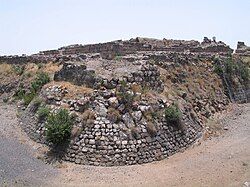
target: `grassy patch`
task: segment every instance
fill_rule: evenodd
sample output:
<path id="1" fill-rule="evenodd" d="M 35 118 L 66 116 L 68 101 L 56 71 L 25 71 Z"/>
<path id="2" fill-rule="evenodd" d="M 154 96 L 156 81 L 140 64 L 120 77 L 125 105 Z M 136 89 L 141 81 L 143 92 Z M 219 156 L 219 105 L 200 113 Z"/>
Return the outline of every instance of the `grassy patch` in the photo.
<path id="1" fill-rule="evenodd" d="M 50 113 L 50 109 L 46 106 L 40 106 L 37 112 L 39 121 L 46 120 Z"/>

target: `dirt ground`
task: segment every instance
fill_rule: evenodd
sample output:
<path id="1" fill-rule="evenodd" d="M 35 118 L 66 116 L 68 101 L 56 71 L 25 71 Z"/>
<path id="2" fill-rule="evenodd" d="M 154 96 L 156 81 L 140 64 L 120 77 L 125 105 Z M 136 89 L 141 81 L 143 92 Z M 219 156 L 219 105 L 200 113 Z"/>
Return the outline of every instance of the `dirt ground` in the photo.
<path id="1" fill-rule="evenodd" d="M 40 160 L 35 158 L 41 151 L 44 147 L 31 141 L 20 129 L 17 125 L 15 111 L 14 107 L 8 106 L 0 103 L 0 132 L 2 137 L 4 134 L 4 140 L 0 139 L 0 168 L 4 167 L 9 169 L 9 173 L 5 171 L 0 173 L 0 185 L 13 186 L 13 185 L 22 186 L 30 185 L 31 186 L 183 186 L 187 187 L 204 186 L 250 186 L 250 104 L 240 105 L 235 105 L 231 111 L 224 115 L 220 125 L 214 123 L 213 128 L 217 125 L 220 130 L 220 135 L 210 137 L 200 141 L 182 153 L 178 153 L 167 159 L 161 161 L 140 165 L 113 167 L 82 166 L 69 163 L 63 163 L 57 166 L 46 165 Z M 20 145 L 24 146 L 27 154 L 23 154 L 21 159 L 16 152 L 11 154 L 11 150 L 6 152 L 1 147 L 8 147 L 8 141 L 14 141 L 13 150 L 22 152 L 22 149 L 14 149 Z M 11 156 L 12 154 L 16 155 L 15 161 L 15 165 L 22 168 L 21 172 L 14 166 L 10 159 L 5 158 Z M 29 171 L 30 168 L 34 168 L 34 172 Z M 23 158 L 29 161 L 22 162 Z"/>

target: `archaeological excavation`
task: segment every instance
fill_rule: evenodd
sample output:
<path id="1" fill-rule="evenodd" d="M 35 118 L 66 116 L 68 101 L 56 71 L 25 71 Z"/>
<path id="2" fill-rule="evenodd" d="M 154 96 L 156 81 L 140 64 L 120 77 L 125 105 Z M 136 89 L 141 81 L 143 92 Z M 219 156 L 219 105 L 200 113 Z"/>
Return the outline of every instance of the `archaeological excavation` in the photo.
<path id="1" fill-rule="evenodd" d="M 250 55 L 250 48 L 240 41 L 235 52 L 226 44 L 213 38 L 212 40 L 205 37 L 203 42 L 165 39 L 161 39 L 137 38 L 123 41 L 121 40 L 105 43 L 86 45 L 73 45 L 60 48 L 56 50 L 42 51 L 36 54 L 28 56 L 0 56 L 1 76 L 0 88 L 1 98 L 6 102 L 16 102 L 19 109 L 19 124 L 32 140 L 48 146 L 52 149 L 64 148 L 61 160 L 83 165 L 106 166 L 117 166 L 141 164 L 161 160 L 186 149 L 203 137 L 205 133 L 212 134 L 206 123 L 215 115 L 226 110 L 230 103 L 246 103 L 250 101 L 249 61 Z"/>

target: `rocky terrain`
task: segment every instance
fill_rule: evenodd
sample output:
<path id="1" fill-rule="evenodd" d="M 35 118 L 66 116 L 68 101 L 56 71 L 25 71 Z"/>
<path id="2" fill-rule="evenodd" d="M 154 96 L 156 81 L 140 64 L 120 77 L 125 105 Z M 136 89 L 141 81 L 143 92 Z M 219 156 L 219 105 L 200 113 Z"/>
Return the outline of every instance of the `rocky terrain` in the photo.
<path id="1" fill-rule="evenodd" d="M 203 42 L 193 41 L 139 38 L 132 39 L 125 41 L 117 41 L 99 44 L 85 45 L 75 45 L 64 47 L 54 50 L 45 51 L 29 56 L 6 56 L 0 57 L 1 74 L 0 91 L 3 102 L 16 102 L 19 109 L 19 120 L 21 128 L 35 141 L 51 146 L 51 142 L 48 141 L 48 126 L 50 122 L 46 119 L 45 112 L 49 111 L 47 115 L 57 114 L 62 109 L 66 109 L 74 120 L 70 130 L 69 142 L 61 159 L 83 165 L 106 166 L 115 166 L 141 164 L 164 159 L 189 147 L 206 134 L 212 134 L 216 132 L 206 125 L 209 120 L 225 110 L 231 102 L 246 103 L 250 98 L 248 48 L 239 41 L 238 48 L 234 54 L 231 48 L 221 41 L 211 40 L 205 37 Z"/>

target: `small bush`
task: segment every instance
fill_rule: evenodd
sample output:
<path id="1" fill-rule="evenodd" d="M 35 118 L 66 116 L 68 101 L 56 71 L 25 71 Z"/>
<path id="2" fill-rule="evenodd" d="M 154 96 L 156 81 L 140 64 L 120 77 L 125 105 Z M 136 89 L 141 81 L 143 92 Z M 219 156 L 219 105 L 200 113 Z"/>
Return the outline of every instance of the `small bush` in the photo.
<path id="1" fill-rule="evenodd" d="M 165 109 L 165 117 L 168 123 L 173 124 L 179 124 L 181 116 L 181 112 L 176 104 L 175 104 L 171 106 L 169 106 L 169 107 Z"/>
<path id="2" fill-rule="evenodd" d="M 14 72 L 18 75 L 22 75 L 24 71 L 25 67 L 24 69 L 24 66 L 22 66 L 14 65 L 12 68 Z"/>
<path id="3" fill-rule="evenodd" d="M 34 99 L 33 104 L 33 105 L 37 106 L 37 109 L 42 103 L 42 99 L 38 97 Z"/>
<path id="4" fill-rule="evenodd" d="M 230 59 L 227 59 L 224 65 L 225 67 L 225 71 L 228 76 L 228 78 L 232 78 L 232 75 L 236 73 L 235 72 L 236 68 L 237 68 L 235 63 L 233 62 L 232 58 L 228 58 Z"/>
<path id="5" fill-rule="evenodd" d="M 41 122 L 41 120 L 46 120 L 50 113 L 50 109 L 49 108 L 45 106 L 41 106 L 41 108 L 40 106 L 37 112 L 38 116 L 38 118 Z"/>
<path id="6" fill-rule="evenodd" d="M 6 103 L 7 103 L 9 99 L 10 98 L 6 97 L 4 99 L 3 97 L 3 102 Z"/>
<path id="7" fill-rule="evenodd" d="M 239 68 L 238 66 L 240 76 L 243 81 L 243 82 L 248 83 L 250 80 L 250 71 L 248 67 L 246 65 L 242 64 L 240 66 L 239 64 Z"/>
<path id="8" fill-rule="evenodd" d="M 214 67 L 214 71 L 217 75 L 222 76 L 223 74 L 223 69 L 219 64 L 215 64 Z"/>
<path id="9" fill-rule="evenodd" d="M 50 82 L 50 79 L 48 74 L 43 72 L 41 72 L 36 76 L 35 80 L 31 83 L 31 89 L 35 91 L 33 92 L 36 92 L 41 89 L 43 85 L 48 84 L 46 83 Z"/>
<path id="10" fill-rule="evenodd" d="M 150 109 L 150 110 L 145 111 L 144 110 L 143 115 L 146 119 L 146 120 L 151 122 L 156 119 L 160 118 L 163 114 L 161 113 L 164 111 Z"/>
<path id="11" fill-rule="evenodd" d="M 39 70 L 40 69 L 44 66 L 42 65 L 44 64 L 40 63 L 37 65 Z"/>
<path id="12" fill-rule="evenodd" d="M 28 73 L 24 74 L 25 77 L 29 78 L 33 75 L 32 74 L 31 72 L 26 72 Z"/>
<path id="13" fill-rule="evenodd" d="M 23 99 L 25 107 L 26 106 L 28 106 L 31 101 L 36 97 L 36 93 L 32 91 L 32 92 L 27 93 L 23 95 Z"/>
<path id="14" fill-rule="evenodd" d="M 119 61 L 121 61 L 122 57 L 121 55 L 117 54 L 114 58 L 114 60 Z"/>
<path id="15" fill-rule="evenodd" d="M 134 95 L 134 94 L 128 91 L 120 91 L 122 92 L 118 92 L 117 95 L 118 100 L 125 105 L 126 109 L 130 109 L 131 108 L 134 101 L 135 96 Z"/>
<path id="16" fill-rule="evenodd" d="M 17 99 L 23 99 L 26 92 L 25 91 L 22 87 L 20 88 L 16 91 L 15 96 Z"/>
<path id="17" fill-rule="evenodd" d="M 47 73 L 41 72 L 36 76 L 36 77 L 34 81 L 32 82 L 30 87 L 29 92 L 25 93 L 27 92 L 23 89 L 23 85 L 21 85 L 19 89 L 15 94 L 18 99 L 23 99 L 25 107 L 26 106 L 28 106 L 31 101 L 37 96 L 37 93 L 42 87 L 44 85 L 50 81 L 50 79 Z"/>
<path id="18" fill-rule="evenodd" d="M 47 123 L 46 128 L 47 128 L 46 133 L 46 140 L 54 145 L 55 147 L 61 145 L 68 143 L 70 137 L 73 124 L 74 121 L 73 120 L 66 109 L 61 109 L 55 114 L 50 114 L 47 119 Z"/>

